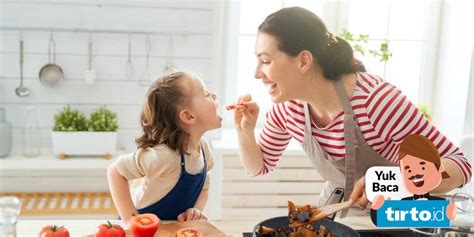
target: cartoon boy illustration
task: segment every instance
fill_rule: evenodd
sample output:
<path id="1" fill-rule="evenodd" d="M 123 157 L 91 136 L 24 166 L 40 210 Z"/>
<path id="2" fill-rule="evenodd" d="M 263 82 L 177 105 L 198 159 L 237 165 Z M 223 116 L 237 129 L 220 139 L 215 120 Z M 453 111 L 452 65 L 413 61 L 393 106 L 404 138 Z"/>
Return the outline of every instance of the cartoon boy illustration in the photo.
<path id="1" fill-rule="evenodd" d="M 449 178 L 449 175 L 444 170 L 438 150 L 435 146 L 427 137 L 415 134 L 413 134 L 406 137 L 400 145 L 398 160 L 400 167 L 404 185 L 407 191 L 413 194 L 413 196 L 402 198 L 402 200 L 444 200 L 444 198 L 437 197 L 430 194 L 430 191 L 434 190 L 441 183 L 442 179 Z M 453 220 L 456 214 L 457 208 L 455 204 L 451 199 L 446 211 L 446 216 L 451 220 Z M 372 206 L 373 211 L 379 209 L 383 204 L 385 200 L 382 195 L 377 195 L 374 199 Z"/>

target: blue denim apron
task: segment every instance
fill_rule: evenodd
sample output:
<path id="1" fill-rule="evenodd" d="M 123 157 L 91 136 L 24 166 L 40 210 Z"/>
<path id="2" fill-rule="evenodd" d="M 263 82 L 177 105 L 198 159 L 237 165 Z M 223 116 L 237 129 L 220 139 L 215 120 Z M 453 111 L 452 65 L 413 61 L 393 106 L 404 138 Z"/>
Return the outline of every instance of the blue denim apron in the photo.
<path id="1" fill-rule="evenodd" d="M 183 153 L 180 154 L 181 160 L 181 171 L 179 180 L 172 190 L 157 202 L 145 208 L 137 209 L 138 214 L 149 213 L 153 213 L 163 220 L 176 220 L 178 215 L 184 212 L 189 208 L 193 208 L 202 190 L 206 179 L 207 169 L 207 163 L 205 157 L 204 150 L 201 148 L 204 160 L 204 167 L 200 173 L 193 175 L 188 173 L 185 168 L 185 161 Z"/>

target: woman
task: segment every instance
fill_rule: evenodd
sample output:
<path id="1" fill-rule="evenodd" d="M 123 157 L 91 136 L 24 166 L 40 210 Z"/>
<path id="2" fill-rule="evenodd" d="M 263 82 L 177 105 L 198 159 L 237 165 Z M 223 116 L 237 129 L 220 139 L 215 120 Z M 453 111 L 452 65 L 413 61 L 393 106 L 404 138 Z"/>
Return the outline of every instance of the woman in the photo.
<path id="1" fill-rule="evenodd" d="M 294 138 L 300 143 L 321 176 L 327 180 L 325 187 L 321 194 L 320 205 L 324 204 L 330 194 L 336 187 L 345 188 L 345 200 L 350 199 L 364 208 L 369 204 L 364 191 L 365 187 L 364 174 L 369 167 L 379 165 L 395 165 L 400 142 L 409 134 L 418 134 L 428 137 L 437 147 L 443 159 L 442 163 L 451 178 L 445 179 L 435 191 L 446 192 L 469 182 L 471 175 L 471 169 L 462 152 L 437 130 L 423 115 L 396 87 L 372 74 L 363 72 L 364 68 L 360 62 L 354 59 L 352 49 L 346 41 L 330 33 L 320 18 L 308 10 L 299 7 L 283 8 L 268 16 L 259 27 L 255 52 L 258 62 L 254 78 L 261 80 L 267 86 L 272 100 L 275 104 L 267 114 L 264 128 L 257 142 L 254 131 L 259 111 L 257 103 L 248 94 L 240 97 L 236 103 L 245 105 L 236 110 L 234 118 L 239 140 L 241 162 L 250 175 L 263 175 L 273 170 L 290 140 Z"/>

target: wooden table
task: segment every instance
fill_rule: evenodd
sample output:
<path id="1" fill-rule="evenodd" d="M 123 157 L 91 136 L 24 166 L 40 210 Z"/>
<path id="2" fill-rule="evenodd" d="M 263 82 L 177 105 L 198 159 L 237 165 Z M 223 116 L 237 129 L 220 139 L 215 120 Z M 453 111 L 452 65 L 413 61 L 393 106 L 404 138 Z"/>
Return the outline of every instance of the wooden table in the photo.
<path id="1" fill-rule="evenodd" d="M 20 220 L 17 224 L 17 237 L 36 236 L 43 226 L 52 224 L 59 225 L 64 225 L 69 231 L 72 236 L 81 236 L 95 233 L 97 226 L 102 223 L 106 223 L 106 220 L 43 220 Z M 251 232 L 254 225 L 263 220 L 257 219 L 250 219 L 246 220 L 210 220 L 209 222 L 214 225 L 229 236 L 237 237 L 241 237 L 243 232 Z M 367 217 L 348 217 L 338 221 L 347 225 L 355 229 L 374 229 L 375 227 Z M 121 221 L 117 220 L 113 220 L 112 223 L 123 225 Z"/>

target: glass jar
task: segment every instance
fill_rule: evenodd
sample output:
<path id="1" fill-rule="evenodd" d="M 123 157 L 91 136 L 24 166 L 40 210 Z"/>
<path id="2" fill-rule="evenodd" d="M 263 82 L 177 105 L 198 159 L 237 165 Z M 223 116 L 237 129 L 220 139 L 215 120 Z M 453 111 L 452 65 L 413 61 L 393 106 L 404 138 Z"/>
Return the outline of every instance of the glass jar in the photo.
<path id="1" fill-rule="evenodd" d="M 0 142 L 1 140 L 0 144 L 0 158 L 7 157 L 10 152 L 11 152 L 12 146 L 12 126 L 10 122 L 6 120 L 6 113 L 4 108 L 0 108 Z"/>
<path id="2" fill-rule="evenodd" d="M 21 202 L 17 197 L 13 196 L 4 196 L 0 198 L 0 236 L 11 237 L 16 237 L 16 225 L 21 209 Z"/>
<path id="3" fill-rule="evenodd" d="M 26 111 L 26 116 L 25 123 L 23 131 L 23 155 L 26 157 L 35 157 L 40 155 L 41 139 L 41 133 L 38 124 L 36 113 L 36 109 L 32 107 L 28 107 Z"/>

